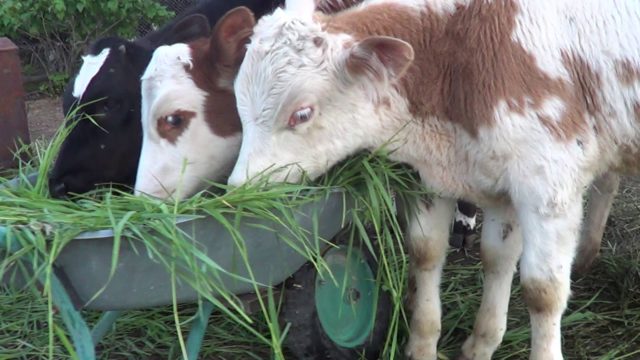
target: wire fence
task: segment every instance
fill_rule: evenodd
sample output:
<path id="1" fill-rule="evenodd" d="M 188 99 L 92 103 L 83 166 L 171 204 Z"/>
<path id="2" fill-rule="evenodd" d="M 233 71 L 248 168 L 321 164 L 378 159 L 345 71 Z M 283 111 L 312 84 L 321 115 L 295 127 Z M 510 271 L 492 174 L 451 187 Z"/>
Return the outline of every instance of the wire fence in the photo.
<path id="1" fill-rule="evenodd" d="M 174 12 L 176 15 L 180 13 L 190 6 L 203 0 L 155 0 L 159 3 L 163 5 L 168 9 Z M 153 25 L 143 20 L 138 26 L 138 31 L 139 35 L 143 36 L 150 31 L 154 30 Z"/>

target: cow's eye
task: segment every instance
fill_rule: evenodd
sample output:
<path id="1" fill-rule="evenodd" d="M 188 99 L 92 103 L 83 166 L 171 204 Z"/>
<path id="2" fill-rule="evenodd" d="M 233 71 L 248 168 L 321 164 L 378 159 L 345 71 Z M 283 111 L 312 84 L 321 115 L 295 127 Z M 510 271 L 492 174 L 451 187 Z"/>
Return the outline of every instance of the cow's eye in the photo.
<path id="1" fill-rule="evenodd" d="M 288 122 L 288 126 L 292 128 L 296 126 L 301 123 L 303 123 L 309 121 L 312 117 L 314 112 L 312 107 L 308 106 L 301 108 L 292 113 L 290 117 Z"/>
<path id="2" fill-rule="evenodd" d="M 173 127 L 178 127 L 182 124 L 183 120 L 181 116 L 179 115 L 177 115 L 173 114 L 175 115 L 170 115 L 166 117 L 166 120 L 165 120 L 167 124 Z"/>
<path id="3" fill-rule="evenodd" d="M 114 111 L 120 108 L 121 102 L 116 100 L 108 99 L 104 105 L 104 110 L 105 112 Z"/>

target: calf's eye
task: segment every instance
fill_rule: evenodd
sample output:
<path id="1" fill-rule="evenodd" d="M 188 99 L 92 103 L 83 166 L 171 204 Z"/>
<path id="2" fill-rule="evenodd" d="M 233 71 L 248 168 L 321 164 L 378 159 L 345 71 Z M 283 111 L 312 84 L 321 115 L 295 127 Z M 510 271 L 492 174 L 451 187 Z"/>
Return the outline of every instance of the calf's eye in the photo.
<path id="1" fill-rule="evenodd" d="M 288 126 L 292 128 L 298 125 L 298 124 L 306 122 L 310 120 L 313 115 L 313 108 L 309 106 L 307 106 L 299 109 L 292 113 L 290 117 L 288 122 Z"/>
<path id="2" fill-rule="evenodd" d="M 181 116 L 179 115 L 174 115 L 176 114 L 167 116 L 165 120 L 167 124 L 173 127 L 178 127 L 182 124 L 183 120 Z"/>

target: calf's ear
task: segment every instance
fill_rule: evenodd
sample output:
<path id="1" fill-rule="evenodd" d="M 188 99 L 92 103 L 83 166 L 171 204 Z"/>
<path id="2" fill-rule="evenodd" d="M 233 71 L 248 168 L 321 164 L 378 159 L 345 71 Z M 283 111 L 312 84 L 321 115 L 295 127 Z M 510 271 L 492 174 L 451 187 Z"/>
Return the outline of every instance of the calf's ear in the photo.
<path id="1" fill-rule="evenodd" d="M 127 41 L 117 47 L 118 54 L 124 58 L 127 62 L 140 71 L 144 71 L 152 55 L 153 51 L 135 42 L 131 41 Z"/>
<path id="2" fill-rule="evenodd" d="M 239 66 L 243 60 L 247 45 L 253 32 L 253 28 L 255 24 L 255 18 L 253 13 L 246 7 L 236 7 L 225 14 L 217 23 L 212 33 L 211 44 L 212 57 L 217 65 L 235 71 Z"/>
<path id="3" fill-rule="evenodd" d="M 208 20 L 203 14 L 194 14 L 185 17 L 176 24 L 173 27 L 170 32 L 166 41 L 167 44 L 180 43 L 184 43 L 203 37 L 208 37 L 212 31 Z"/>
<path id="4" fill-rule="evenodd" d="M 365 76 L 377 81 L 392 80 L 396 80 L 403 76 L 413 61 L 414 57 L 414 51 L 411 45 L 404 41 L 396 38 L 383 36 L 371 36 L 357 43 L 349 49 L 345 61 L 346 71 L 352 76 Z"/>

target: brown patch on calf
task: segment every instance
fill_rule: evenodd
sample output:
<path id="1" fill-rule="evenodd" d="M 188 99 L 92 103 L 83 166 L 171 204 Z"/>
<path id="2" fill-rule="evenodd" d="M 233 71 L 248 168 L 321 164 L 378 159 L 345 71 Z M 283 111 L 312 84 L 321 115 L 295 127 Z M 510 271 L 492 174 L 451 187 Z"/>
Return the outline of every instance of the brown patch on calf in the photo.
<path id="1" fill-rule="evenodd" d="M 195 112 L 182 110 L 176 110 L 172 114 L 159 118 L 157 122 L 157 130 L 160 137 L 165 139 L 171 143 L 171 144 L 175 144 L 177 139 L 188 127 L 192 118 L 196 116 Z M 180 124 L 174 125 L 169 123 L 168 120 L 169 116 L 178 117 L 181 119 Z"/>
<path id="2" fill-rule="evenodd" d="M 636 121 L 640 122 L 640 102 L 634 102 L 633 107 Z"/>
<path id="3" fill-rule="evenodd" d="M 523 300 L 527 305 L 530 312 L 541 314 L 554 312 L 560 307 L 564 305 L 559 293 L 557 291 L 559 284 L 555 282 L 530 279 L 522 282 Z"/>
<path id="4" fill-rule="evenodd" d="M 626 59 L 624 60 L 616 61 L 616 74 L 619 80 L 625 85 L 630 86 L 634 83 L 640 80 L 640 67 L 636 66 L 630 60 Z"/>
<path id="5" fill-rule="evenodd" d="M 494 112 L 498 104 L 504 100 L 512 111 L 522 114 L 529 110 L 540 111 L 548 99 L 557 98 L 564 104 L 564 110 L 559 119 L 553 119 L 540 113 L 538 119 L 556 139 L 568 141 L 589 129 L 585 116 L 597 114 L 601 109 L 598 99 L 599 78 L 583 59 L 569 54 L 564 55 L 564 64 L 571 75 L 570 81 L 553 78 L 539 68 L 533 55 L 512 39 L 518 7 L 516 2 L 509 0 L 489 2 L 477 0 L 467 6 L 459 5 L 453 14 L 441 15 L 429 9 L 417 13 L 414 8 L 397 4 L 378 4 L 323 18 L 324 28 L 329 32 L 351 34 L 357 40 L 376 35 L 397 37 L 411 44 L 415 53 L 415 60 L 398 85 L 399 90 L 407 97 L 412 115 L 425 119 L 434 115 L 462 126 L 471 136 L 476 136 L 480 128 L 494 126 Z"/>
<path id="6" fill-rule="evenodd" d="M 441 254 L 429 244 L 432 239 L 423 238 L 418 239 L 411 239 L 408 243 L 408 248 L 410 263 L 410 265 L 414 270 L 425 271 L 433 270 L 442 260 Z"/>
<path id="7" fill-rule="evenodd" d="M 512 225 L 509 223 L 505 223 L 504 225 L 503 223 L 502 234 L 502 240 L 505 241 L 507 240 L 508 236 L 512 233 L 513 229 Z"/>
<path id="8" fill-rule="evenodd" d="M 229 137 L 240 133 L 242 129 L 240 119 L 236 109 L 236 100 L 233 91 L 230 89 L 222 88 L 219 84 L 220 79 L 225 75 L 213 60 L 214 57 L 210 54 L 212 50 L 209 39 L 201 39 L 190 43 L 192 59 L 192 67 L 185 67 L 186 71 L 190 74 L 195 84 L 207 94 L 204 106 L 204 117 L 205 121 L 214 134 L 223 137 Z"/>
<path id="9" fill-rule="evenodd" d="M 602 106 L 600 94 L 600 90 L 602 87 L 602 81 L 600 76 L 588 63 L 584 58 L 573 54 L 563 53 L 562 55 L 564 64 L 570 75 L 573 86 L 573 94 L 575 97 L 571 103 L 579 111 L 576 115 L 582 117 L 586 113 L 592 115 L 597 115 L 602 114 Z"/>

